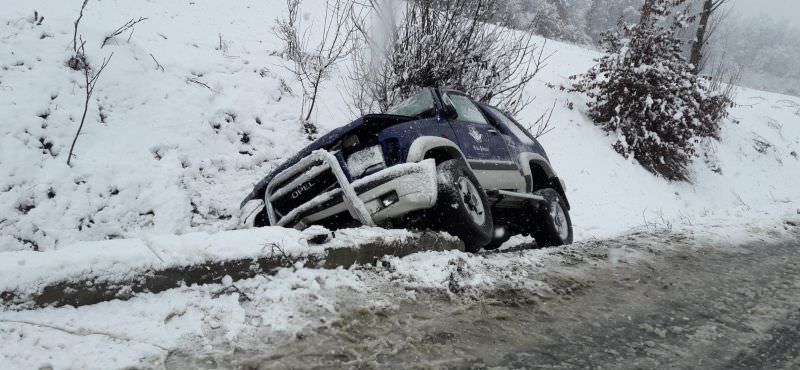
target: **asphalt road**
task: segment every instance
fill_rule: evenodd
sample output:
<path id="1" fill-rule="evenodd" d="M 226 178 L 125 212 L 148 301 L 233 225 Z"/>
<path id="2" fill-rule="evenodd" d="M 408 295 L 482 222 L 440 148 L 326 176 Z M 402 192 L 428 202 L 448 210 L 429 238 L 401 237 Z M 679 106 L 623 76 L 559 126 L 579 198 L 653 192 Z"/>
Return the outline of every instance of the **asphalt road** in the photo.
<path id="1" fill-rule="evenodd" d="M 213 359 L 211 367 L 258 369 L 322 368 L 426 368 L 601 369 L 800 369 L 800 239 L 767 243 L 757 242 L 734 247 L 695 248 L 690 240 L 664 240 L 673 243 L 686 243 L 685 248 L 657 249 L 630 239 L 600 242 L 639 248 L 645 257 L 632 262 L 608 263 L 610 249 L 563 250 L 565 257 L 559 266 L 550 266 L 531 276 L 549 285 L 547 291 L 504 289 L 498 288 L 480 299 L 466 298 L 462 300 L 434 292 L 418 295 L 416 300 L 398 300 L 395 308 L 379 311 L 355 310 L 333 324 L 305 333 L 292 342 L 270 350 L 268 356 L 252 349 Z M 196 367 L 209 362 L 209 358 L 176 356 L 166 363 L 173 368 Z"/>

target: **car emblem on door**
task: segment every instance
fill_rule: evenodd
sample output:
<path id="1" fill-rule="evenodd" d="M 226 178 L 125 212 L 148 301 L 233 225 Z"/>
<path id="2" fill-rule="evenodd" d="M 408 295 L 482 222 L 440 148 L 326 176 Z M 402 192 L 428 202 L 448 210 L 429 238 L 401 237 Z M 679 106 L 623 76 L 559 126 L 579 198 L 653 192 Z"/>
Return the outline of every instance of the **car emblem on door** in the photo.
<path id="1" fill-rule="evenodd" d="M 480 142 L 482 138 L 482 136 L 474 127 L 470 127 L 468 133 L 475 141 Z"/>

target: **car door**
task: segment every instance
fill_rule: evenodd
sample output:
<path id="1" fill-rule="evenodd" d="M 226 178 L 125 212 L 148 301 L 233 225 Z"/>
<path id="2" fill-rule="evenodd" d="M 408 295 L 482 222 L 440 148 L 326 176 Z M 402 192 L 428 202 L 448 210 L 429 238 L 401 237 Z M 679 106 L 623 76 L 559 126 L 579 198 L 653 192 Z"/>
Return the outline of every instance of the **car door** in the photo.
<path id="1" fill-rule="evenodd" d="M 460 147 L 474 173 L 485 190 L 493 190 L 500 189 L 515 190 L 524 189 L 525 183 L 524 178 L 518 167 L 513 160 L 503 137 L 499 130 L 493 126 L 471 99 L 462 93 L 451 91 L 442 91 L 441 95 L 443 104 L 452 108 L 450 120 L 452 128 L 456 135 Z"/>

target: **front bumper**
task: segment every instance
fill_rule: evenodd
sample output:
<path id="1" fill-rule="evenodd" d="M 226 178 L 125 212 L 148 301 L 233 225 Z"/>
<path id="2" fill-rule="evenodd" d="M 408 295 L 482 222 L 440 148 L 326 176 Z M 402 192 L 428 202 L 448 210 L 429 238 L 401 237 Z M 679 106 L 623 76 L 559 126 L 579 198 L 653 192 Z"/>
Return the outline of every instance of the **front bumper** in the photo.
<path id="1" fill-rule="evenodd" d="M 277 175 L 269 183 L 263 200 L 255 199 L 248 202 L 241 208 L 240 222 L 245 226 L 252 226 L 257 214 L 265 208 L 271 225 L 290 227 L 301 229 L 329 218 L 346 212 L 355 220 L 364 225 L 374 226 L 390 219 L 400 217 L 412 211 L 433 207 L 437 200 L 437 179 L 435 162 L 431 160 L 396 165 L 367 176 L 350 183 L 335 156 L 325 150 L 318 150 Z M 309 181 L 313 181 L 314 176 L 329 170 L 336 176 L 336 184 L 333 189 L 326 191 L 303 203 L 295 206 L 292 210 L 282 215 L 274 209 L 273 203 L 277 198 L 286 196 Z"/>

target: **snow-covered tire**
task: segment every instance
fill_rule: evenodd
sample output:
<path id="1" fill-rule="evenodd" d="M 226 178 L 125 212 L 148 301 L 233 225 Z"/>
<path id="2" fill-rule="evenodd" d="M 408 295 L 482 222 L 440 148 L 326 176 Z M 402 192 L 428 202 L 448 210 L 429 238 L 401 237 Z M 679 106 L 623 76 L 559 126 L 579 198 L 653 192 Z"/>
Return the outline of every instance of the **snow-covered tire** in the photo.
<path id="1" fill-rule="evenodd" d="M 534 194 L 545 198 L 545 202 L 535 202 L 531 205 L 532 211 L 532 221 L 530 226 L 530 234 L 536 241 L 537 245 L 541 247 L 558 246 L 572 243 L 573 239 L 573 229 L 570 216 L 565 202 L 559 192 L 551 188 L 544 188 L 534 192 Z"/>
<path id="2" fill-rule="evenodd" d="M 491 241 L 493 228 L 492 216 L 487 196 L 474 175 L 463 160 L 455 159 L 445 161 L 437 165 L 438 179 L 438 197 L 436 205 L 428 212 L 430 222 L 434 224 L 434 228 L 447 232 L 461 239 L 464 243 L 467 251 L 476 252 Z"/>

